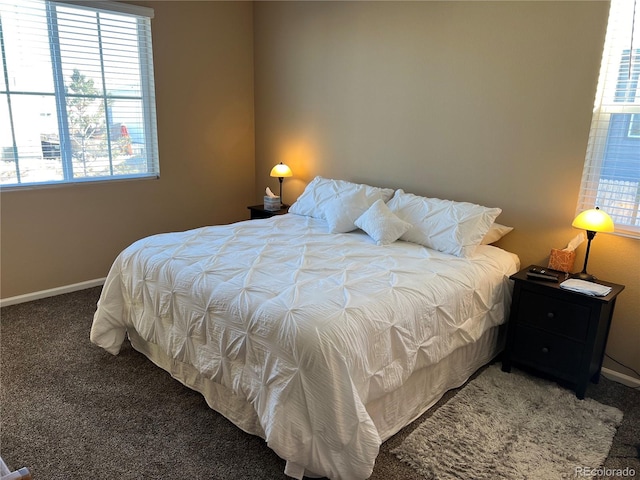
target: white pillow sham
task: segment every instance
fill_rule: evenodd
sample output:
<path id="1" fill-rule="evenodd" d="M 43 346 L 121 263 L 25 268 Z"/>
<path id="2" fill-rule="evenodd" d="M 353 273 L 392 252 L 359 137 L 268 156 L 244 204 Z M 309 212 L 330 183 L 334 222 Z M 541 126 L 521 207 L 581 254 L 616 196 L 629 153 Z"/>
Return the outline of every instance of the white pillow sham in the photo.
<path id="1" fill-rule="evenodd" d="M 487 233 L 483 238 L 481 242 L 482 245 L 487 245 L 496 242 L 513 230 L 513 227 L 502 225 L 494 222 Z"/>
<path id="2" fill-rule="evenodd" d="M 355 221 L 355 225 L 364 231 L 375 241 L 377 245 L 387 245 L 394 242 L 410 229 L 412 225 L 396 216 L 389 208 L 383 200 L 378 200 Z"/>
<path id="3" fill-rule="evenodd" d="M 324 206 L 324 215 L 326 219 L 330 233 L 346 233 L 354 230 L 358 227 L 354 223 L 371 205 L 367 199 L 363 189 L 355 189 L 344 193 L 339 191 L 334 198 L 326 202 Z"/>
<path id="4" fill-rule="evenodd" d="M 470 257 L 489 230 L 495 219 L 502 211 L 498 208 L 490 208 L 466 202 L 459 202 L 418 196 L 398 190 L 388 204 L 391 211 L 402 219 L 412 224 L 412 228 L 402 235 L 399 239 L 423 245 L 438 251 L 461 257 Z"/>
<path id="5" fill-rule="evenodd" d="M 381 199 L 386 202 L 389 200 L 394 193 L 394 189 L 374 187 L 364 184 L 358 184 L 342 180 L 327 179 L 317 175 L 307 186 L 299 198 L 293 204 L 289 209 L 289 213 L 322 219 L 326 219 L 325 212 L 325 208 L 327 203 L 335 199 L 338 194 L 346 195 L 355 191 L 362 190 L 366 198 L 369 205 L 373 204 L 376 200 Z"/>

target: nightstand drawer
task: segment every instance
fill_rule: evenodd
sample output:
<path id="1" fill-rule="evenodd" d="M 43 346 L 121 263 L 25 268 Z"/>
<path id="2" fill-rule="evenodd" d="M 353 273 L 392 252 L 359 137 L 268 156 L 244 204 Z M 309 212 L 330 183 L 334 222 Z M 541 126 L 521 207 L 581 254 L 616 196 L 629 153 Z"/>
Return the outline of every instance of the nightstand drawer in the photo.
<path id="1" fill-rule="evenodd" d="M 560 334 L 581 341 L 586 340 L 589 324 L 590 309 L 585 306 L 528 291 L 523 291 L 520 308 L 521 322 L 547 331 Z"/>
<path id="2" fill-rule="evenodd" d="M 561 337 L 524 326 L 517 326 L 512 354 L 513 359 L 532 366 L 558 377 L 570 379 L 578 374 L 584 345 L 580 343 Z"/>

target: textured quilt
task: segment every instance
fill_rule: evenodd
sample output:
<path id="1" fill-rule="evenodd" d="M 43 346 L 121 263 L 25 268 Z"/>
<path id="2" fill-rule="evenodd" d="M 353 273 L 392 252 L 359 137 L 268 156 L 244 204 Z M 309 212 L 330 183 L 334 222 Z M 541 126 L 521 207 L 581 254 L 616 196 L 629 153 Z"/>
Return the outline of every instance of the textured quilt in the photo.
<path id="1" fill-rule="evenodd" d="M 471 259 L 458 258 L 403 241 L 379 247 L 364 233 L 331 234 L 323 220 L 290 214 L 276 217 L 153 236 L 134 243 L 119 255 L 109 272 L 93 321 L 91 341 L 117 355 L 128 329 L 133 329 L 146 341 L 157 345 L 170 358 L 192 365 L 204 377 L 220 384 L 253 405 L 268 445 L 290 465 L 301 466 L 312 472 L 335 479 L 362 479 L 370 477 L 381 440 L 364 405 L 397 388 L 416 370 L 438 362 L 456 349 L 477 340 L 487 329 L 504 322 L 511 291 L 509 276 L 517 271 L 517 257 L 497 248 L 481 245 Z"/>

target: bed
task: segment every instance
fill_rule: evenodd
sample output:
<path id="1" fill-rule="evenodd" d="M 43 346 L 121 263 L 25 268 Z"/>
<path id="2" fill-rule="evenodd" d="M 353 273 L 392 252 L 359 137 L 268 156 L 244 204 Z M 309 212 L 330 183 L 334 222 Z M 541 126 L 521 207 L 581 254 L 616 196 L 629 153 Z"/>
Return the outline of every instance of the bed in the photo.
<path id="1" fill-rule="evenodd" d="M 300 479 L 304 475 L 353 480 L 370 477 L 381 443 L 426 411 L 448 390 L 464 383 L 477 369 L 491 360 L 502 349 L 501 327 L 508 315 L 512 286 L 508 277 L 519 269 L 518 256 L 487 244 L 500 210 L 416 196 L 402 192 L 316 177 L 286 215 L 153 236 L 135 242 L 118 256 L 109 272 L 95 313 L 90 340 L 115 356 L 127 336 L 133 347 L 187 386 L 203 394 L 209 406 L 248 433 L 260 436 L 286 463 L 285 474 Z M 475 208 L 480 207 L 486 218 L 477 219 Z"/>

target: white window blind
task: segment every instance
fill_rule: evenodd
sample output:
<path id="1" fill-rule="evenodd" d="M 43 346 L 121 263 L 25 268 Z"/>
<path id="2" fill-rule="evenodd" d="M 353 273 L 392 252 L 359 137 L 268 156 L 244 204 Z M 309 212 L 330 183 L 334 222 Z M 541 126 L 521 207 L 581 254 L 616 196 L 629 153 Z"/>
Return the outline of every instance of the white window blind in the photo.
<path id="1" fill-rule="evenodd" d="M 159 173 L 151 36 L 152 10 L 138 7 L 122 8 L 121 4 L 105 2 L 79 4 L 38 0 L 0 0 L 0 47 L 2 73 L 0 77 L 0 187 L 21 187 L 48 184 L 144 177 L 157 177 Z"/>
<path id="2" fill-rule="evenodd" d="M 640 26 L 637 0 L 612 0 L 600 73 L 577 212 L 597 206 L 608 213 L 614 221 L 617 233 L 640 237 L 640 83 Z"/>

